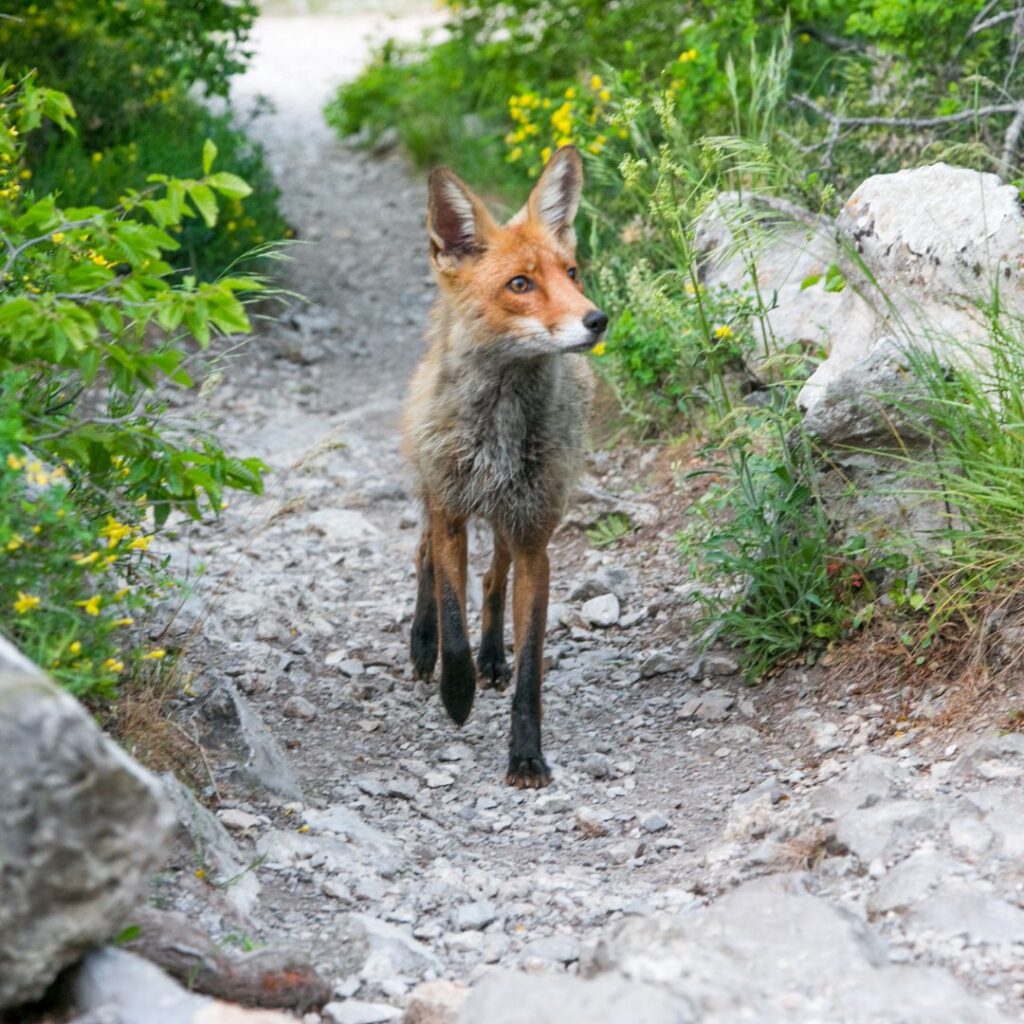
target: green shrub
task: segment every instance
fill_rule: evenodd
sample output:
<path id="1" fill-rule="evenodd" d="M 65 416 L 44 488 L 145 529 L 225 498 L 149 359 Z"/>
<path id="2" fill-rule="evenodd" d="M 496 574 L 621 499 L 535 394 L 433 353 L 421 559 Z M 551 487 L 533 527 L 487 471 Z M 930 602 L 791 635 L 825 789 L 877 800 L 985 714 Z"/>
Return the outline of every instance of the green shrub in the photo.
<path id="1" fill-rule="evenodd" d="M 175 97 L 144 121 L 131 141 L 101 150 L 91 150 L 79 135 L 52 134 L 45 149 L 35 153 L 30 166 L 37 191 L 58 193 L 65 205 L 91 204 L 113 206 L 127 190 L 145 186 L 145 168 L 160 167 L 170 176 L 193 177 L 200 175 L 200 148 L 204 139 L 211 139 L 218 149 L 218 164 L 243 178 L 252 190 L 246 197 L 229 199 L 215 224 L 208 224 L 200 218 L 186 219 L 175 236 L 181 247 L 171 255 L 174 267 L 209 280 L 240 259 L 256 257 L 268 245 L 292 234 L 277 208 L 279 194 L 260 147 L 233 125 L 229 114 L 215 114 L 187 96 Z M 195 140 L 184 146 L 181 140 Z"/>
<path id="2" fill-rule="evenodd" d="M 25 165 L 26 144 L 46 119 L 66 131 L 74 114 L 68 97 L 27 80 L 0 82 L 0 506 L 1 606 L 5 632 L 78 693 L 107 692 L 134 657 L 160 658 L 160 653 L 133 650 L 126 611 L 142 606 L 168 582 L 165 568 L 146 553 L 152 536 L 175 510 L 194 517 L 219 510 L 225 488 L 260 491 L 262 467 L 258 460 L 232 457 L 196 423 L 166 417 L 169 393 L 195 385 L 195 355 L 217 334 L 249 331 L 243 297 L 261 290 L 260 279 L 240 275 L 203 283 L 190 276 L 173 275 L 167 257 L 179 249 L 174 230 L 192 218 L 214 225 L 220 204 L 244 199 L 250 187 L 234 173 L 213 170 L 217 146 L 208 140 L 197 160 L 202 171 L 193 179 L 150 174 L 146 189 L 126 192 L 115 206 L 64 207 L 54 194 L 37 192 Z"/>
<path id="3" fill-rule="evenodd" d="M 1013 101 L 1024 86 L 1009 6 L 976 0 L 948 5 L 932 0 L 743 0 L 726 5 L 705 0 L 583 0 L 569 5 L 550 0 L 486 1 L 469 5 L 451 2 L 447 36 L 435 45 L 385 46 L 360 78 L 341 87 L 326 115 L 339 132 L 373 138 L 392 128 L 419 163 L 448 162 L 477 185 L 512 199 L 557 146 L 570 142 L 583 150 L 587 183 L 579 229 L 590 291 L 613 320 L 600 366 L 634 424 L 646 433 L 686 430 L 721 446 L 722 488 L 712 492 L 686 549 L 707 581 L 732 580 L 737 589 L 709 598 L 704 611 L 734 640 L 746 644 L 745 668 L 752 678 L 801 651 L 816 652 L 854 630 L 874 613 L 877 580 L 901 558 L 837 537 L 813 488 L 815 451 L 799 430 L 790 381 L 807 374 L 808 353 L 783 353 L 758 372 L 769 381 L 767 406 L 746 404 L 740 364 L 771 340 L 765 315 L 775 297 L 704 289 L 694 227 L 716 192 L 768 193 L 828 216 L 866 175 L 944 159 L 1012 176 L 1018 172 Z M 969 424 L 934 473 L 960 514 L 960 528 L 947 538 L 961 582 L 982 566 L 1004 579 L 1018 548 L 1001 540 L 1017 527 L 1009 506 L 1024 507 L 1012 481 L 1003 483 L 1006 503 L 996 498 L 999 459 L 1014 477 L 1020 456 L 1004 450 L 1016 432 L 979 399 L 1000 389 L 940 378 L 956 395 L 935 391 L 934 403 Z M 924 607 L 920 581 L 896 580 L 890 604 L 916 613 Z M 762 228 L 755 217 L 733 234 L 739 251 L 750 251 Z"/>
<path id="4" fill-rule="evenodd" d="M 708 643 L 720 634 L 742 649 L 742 669 L 749 680 L 756 680 L 775 667 L 803 653 L 812 662 L 818 653 L 871 620 L 882 570 L 905 567 L 906 556 L 871 551 L 864 536 L 839 537 L 814 487 L 816 450 L 798 428 L 800 416 L 795 407 L 796 388 L 790 383 L 771 388 L 769 401 L 762 407 L 746 407 L 733 414 L 736 426 L 713 457 L 722 463 L 710 469 L 725 482 L 710 488 L 695 509 L 696 516 L 679 538 L 695 578 L 705 585 L 698 593 Z"/>
<path id="5" fill-rule="evenodd" d="M 985 595 L 1014 592 L 1019 588 L 1020 567 L 1024 562 L 1024 324 L 998 307 L 988 310 L 988 336 L 978 345 L 969 347 L 952 337 L 941 338 L 941 345 L 925 347 L 906 345 L 906 364 L 916 387 L 912 395 L 881 396 L 913 424 L 915 436 L 906 451 L 889 456 L 903 482 L 901 492 L 923 502 L 939 505 L 945 512 L 945 526 L 932 537 L 923 559 L 930 583 L 923 587 L 929 618 L 929 633 Z"/>
<path id="6" fill-rule="evenodd" d="M 149 119 L 168 102 L 196 87 L 204 93 L 227 97 L 230 78 L 243 69 L 248 55 L 245 44 L 259 9 L 253 0 L 191 0 L 187 3 L 142 0 L 7 0 L 0 24 L 0 50 L 8 71 L 17 75 L 34 68 L 40 81 L 73 97 L 79 114 L 79 131 L 88 152 L 129 143 Z M 43 146 L 48 133 L 44 130 L 37 143 Z"/>
<path id="7" fill-rule="evenodd" d="M 35 69 L 36 79 L 71 96 L 78 114 L 74 136 L 42 126 L 33 136 L 26 152 L 26 169 L 34 176 L 39 192 L 59 192 L 64 205 L 114 205 L 127 190 L 145 187 L 144 168 L 160 167 L 173 176 L 192 177 L 199 173 L 197 155 L 204 139 L 212 138 L 218 147 L 221 166 L 245 178 L 253 189 L 243 206 L 238 200 L 216 226 L 190 222 L 183 226 L 180 249 L 172 257 L 175 266 L 209 279 L 242 256 L 285 235 L 288 229 L 277 209 L 278 194 L 260 149 L 224 114 L 214 114 L 195 98 L 197 92 L 227 97 L 230 77 L 243 69 L 247 53 L 245 44 L 257 11 L 255 3 L 206 0 L 190 3 L 168 3 L 163 0 L 53 0 L 47 4 L 14 0 L 0 20 L 0 51 L 9 73 L 18 76 Z"/>

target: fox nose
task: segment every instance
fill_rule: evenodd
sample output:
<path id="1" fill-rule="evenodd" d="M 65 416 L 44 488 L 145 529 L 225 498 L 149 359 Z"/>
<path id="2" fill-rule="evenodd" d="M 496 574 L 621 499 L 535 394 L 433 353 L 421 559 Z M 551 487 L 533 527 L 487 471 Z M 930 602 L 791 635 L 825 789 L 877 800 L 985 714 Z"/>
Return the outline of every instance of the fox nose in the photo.
<path id="1" fill-rule="evenodd" d="M 596 308 L 589 311 L 583 318 L 583 325 L 595 335 L 599 335 L 603 333 L 607 327 L 608 323 L 608 316 L 602 311 Z"/>

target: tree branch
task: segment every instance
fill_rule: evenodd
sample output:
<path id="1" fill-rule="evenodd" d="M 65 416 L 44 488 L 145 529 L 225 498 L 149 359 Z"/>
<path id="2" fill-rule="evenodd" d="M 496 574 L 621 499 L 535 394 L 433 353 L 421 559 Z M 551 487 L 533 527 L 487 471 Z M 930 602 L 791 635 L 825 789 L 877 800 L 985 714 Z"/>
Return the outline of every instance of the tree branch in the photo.
<path id="1" fill-rule="evenodd" d="M 1018 102 L 988 105 L 949 115 L 919 118 L 884 116 L 873 116 L 851 117 L 835 114 L 821 107 L 805 95 L 799 94 L 792 97 L 794 102 L 810 110 L 840 130 L 845 128 L 874 126 L 902 128 L 925 128 L 945 126 L 1001 114 L 1017 114 L 1024 109 L 1024 103 Z"/>

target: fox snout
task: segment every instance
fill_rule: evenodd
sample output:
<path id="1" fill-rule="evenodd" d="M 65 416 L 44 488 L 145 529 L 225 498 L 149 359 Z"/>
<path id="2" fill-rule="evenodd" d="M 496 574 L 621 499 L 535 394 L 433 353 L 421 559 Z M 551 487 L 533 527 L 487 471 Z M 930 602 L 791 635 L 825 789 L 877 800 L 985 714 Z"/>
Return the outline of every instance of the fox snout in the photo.
<path id="1" fill-rule="evenodd" d="M 566 318 L 553 333 L 554 340 L 559 350 L 566 352 L 582 352 L 590 350 L 601 340 L 608 325 L 608 316 L 598 308 L 591 308 L 580 318 Z"/>

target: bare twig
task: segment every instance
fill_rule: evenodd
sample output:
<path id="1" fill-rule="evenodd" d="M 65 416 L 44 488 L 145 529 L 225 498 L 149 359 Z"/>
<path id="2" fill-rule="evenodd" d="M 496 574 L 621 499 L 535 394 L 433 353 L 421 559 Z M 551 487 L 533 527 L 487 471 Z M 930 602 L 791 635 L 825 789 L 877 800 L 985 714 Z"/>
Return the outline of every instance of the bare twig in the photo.
<path id="1" fill-rule="evenodd" d="M 976 18 L 968 31 L 968 38 L 1004 22 L 1024 17 L 1024 7 L 1017 7 L 1017 8 L 994 15 L 984 20 L 980 21 Z M 992 5 L 988 5 L 989 10 Z"/>
<path id="2" fill-rule="evenodd" d="M 1004 135 L 1004 142 L 999 167 L 1001 176 L 1005 178 L 1009 176 L 1012 170 L 1012 160 L 1017 148 L 1021 133 L 1024 128 L 1024 105 L 1017 110 Z"/>
<path id="3" fill-rule="evenodd" d="M 5 235 L 2 239 L 7 250 L 8 255 L 3 267 L 0 271 L 0 281 L 4 280 L 8 273 L 22 253 L 28 249 L 47 240 L 55 233 L 64 232 L 91 225 L 95 222 L 100 215 L 78 221 L 64 223 L 39 236 L 28 239 L 15 247 Z"/>
<path id="4" fill-rule="evenodd" d="M 925 128 L 945 126 L 1001 114 L 1015 114 L 1024 109 L 1024 103 L 1017 102 L 994 104 L 943 116 L 916 118 L 909 117 L 873 116 L 849 117 L 833 113 L 823 108 L 805 95 L 799 94 L 793 97 L 793 101 L 817 114 L 832 125 L 837 125 L 840 131 L 845 128 L 873 126 L 903 128 Z"/>

